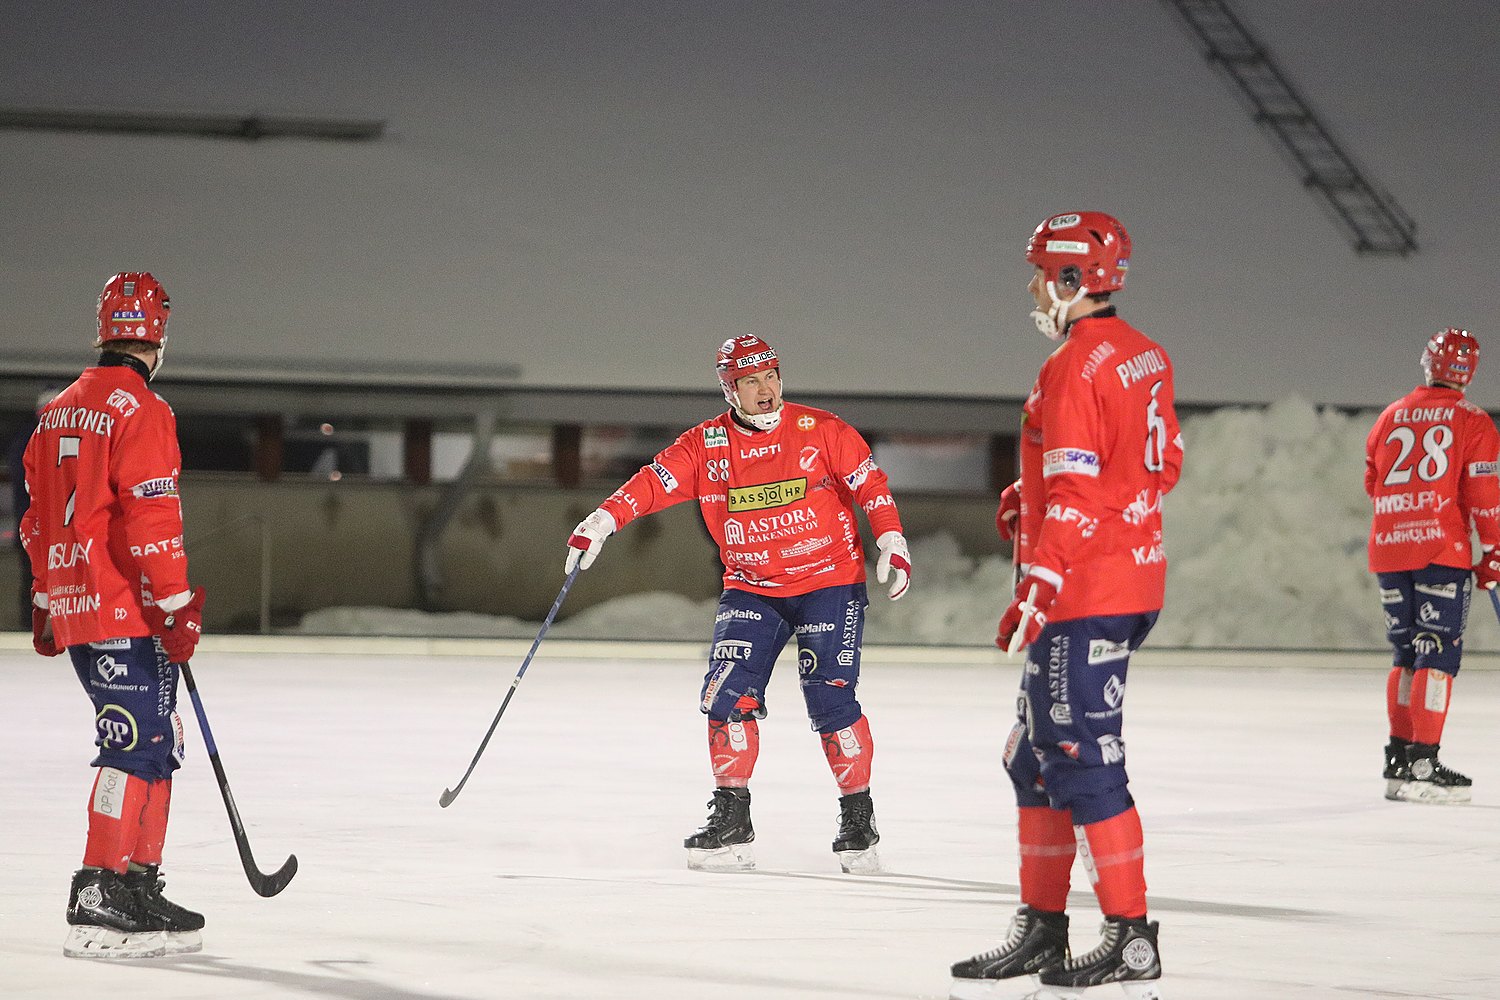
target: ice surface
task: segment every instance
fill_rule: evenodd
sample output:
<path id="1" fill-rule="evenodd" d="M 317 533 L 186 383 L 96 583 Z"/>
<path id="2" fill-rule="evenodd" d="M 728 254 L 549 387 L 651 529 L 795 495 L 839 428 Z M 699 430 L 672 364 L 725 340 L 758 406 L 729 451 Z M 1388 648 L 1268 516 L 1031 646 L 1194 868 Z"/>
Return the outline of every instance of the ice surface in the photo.
<path id="1" fill-rule="evenodd" d="M 888 877 L 842 876 L 829 849 L 837 814 L 834 785 L 804 716 L 789 660 L 773 679 L 753 795 L 759 872 L 733 875 L 687 872 L 680 839 L 701 822 L 711 785 L 696 698 L 703 664 L 693 647 L 654 660 L 580 657 L 571 643 L 543 644 L 467 788 L 446 811 L 436 797 L 460 777 L 513 676 L 526 643 L 495 643 L 495 656 L 284 655 L 217 652 L 210 637 L 194 664 L 213 730 L 262 869 L 296 852 L 302 871 L 280 897 L 260 899 L 246 885 L 184 692 L 191 758 L 177 779 L 165 865 L 168 895 L 207 914 L 202 954 L 116 966 L 62 958 L 65 892 L 83 847 L 92 729 L 87 701 L 67 665 L 12 646 L 0 655 L 12 712 L 0 735 L 5 760 L 0 918 L 0 994 L 11 1000 L 125 996 L 165 1000 L 471 1000 L 604 997 L 648 1000 L 827 1000 L 946 997 L 948 963 L 997 943 L 1016 904 L 1014 805 L 997 760 L 1013 711 L 1017 663 L 911 664 L 870 652 L 860 693 L 878 744 L 873 786 Z M 1461 673 L 1444 747 L 1449 762 L 1476 778 L 1475 804 L 1464 808 L 1392 804 L 1382 800 L 1383 659 L 1363 669 L 1265 668 L 1256 654 L 1236 654 L 1238 666 L 1184 667 L 1148 648 L 1133 664 L 1126 727 L 1134 791 L 1144 818 L 1152 916 L 1160 921 L 1168 1000 L 1325 1000 L 1332 997 L 1492 998 L 1500 994 L 1500 969 L 1492 950 L 1500 869 L 1500 800 L 1488 748 L 1500 724 L 1500 671 Z M 1081 869 L 1074 869 L 1074 948 L 1093 945 L 1097 912 Z"/>

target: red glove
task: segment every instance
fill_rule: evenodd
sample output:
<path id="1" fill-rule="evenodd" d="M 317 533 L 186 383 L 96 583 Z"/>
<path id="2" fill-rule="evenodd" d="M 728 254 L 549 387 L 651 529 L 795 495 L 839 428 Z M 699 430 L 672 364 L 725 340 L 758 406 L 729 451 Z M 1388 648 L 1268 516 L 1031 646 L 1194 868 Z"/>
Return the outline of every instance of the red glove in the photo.
<path id="1" fill-rule="evenodd" d="M 1057 596 L 1057 587 L 1046 578 L 1032 572 L 1023 578 L 1016 592 L 1016 596 L 1001 618 L 997 634 L 996 645 L 1012 654 L 1033 642 L 1047 622 L 1047 615 Z"/>
<path id="2" fill-rule="evenodd" d="M 57 646 L 52 632 L 49 611 L 33 605 L 32 610 L 32 627 L 34 648 L 38 654 L 48 657 L 60 655 L 64 650 Z"/>
<path id="3" fill-rule="evenodd" d="M 186 605 L 171 612 L 164 612 L 155 605 L 144 607 L 143 614 L 152 632 L 160 638 L 162 648 L 170 663 L 185 663 L 190 660 L 202 633 L 202 610 L 205 599 L 205 588 L 199 587 L 193 590 L 191 598 Z"/>
<path id="4" fill-rule="evenodd" d="M 1015 538 L 1020 509 L 1020 479 L 1005 488 L 1001 493 L 996 518 L 996 527 L 999 537 L 1005 541 L 1011 541 Z"/>
<path id="5" fill-rule="evenodd" d="M 1477 582 L 1480 587 L 1486 589 L 1494 589 L 1500 582 L 1500 551 L 1490 550 L 1484 552 L 1480 561 L 1474 568 Z"/>

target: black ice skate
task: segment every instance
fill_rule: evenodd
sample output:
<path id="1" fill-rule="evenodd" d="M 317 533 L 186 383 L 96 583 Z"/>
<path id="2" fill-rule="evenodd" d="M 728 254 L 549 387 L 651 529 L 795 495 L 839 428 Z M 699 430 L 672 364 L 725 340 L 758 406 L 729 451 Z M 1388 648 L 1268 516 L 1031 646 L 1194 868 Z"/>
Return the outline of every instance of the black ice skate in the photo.
<path id="1" fill-rule="evenodd" d="M 1042 911 L 1023 905 L 1012 918 L 1006 940 L 995 949 L 954 964 L 951 969 L 954 980 L 950 993 L 951 1000 L 982 1000 L 993 995 L 992 988 L 998 981 L 1028 975 L 1034 979 L 1042 970 L 1063 964 L 1070 956 L 1068 941 L 1068 918 L 1067 914 Z"/>
<path id="2" fill-rule="evenodd" d="M 144 908 L 138 893 L 113 871 L 90 868 L 83 868 L 76 872 L 72 881 L 66 915 L 70 930 L 62 951 L 68 957 L 111 960 L 161 957 L 166 953 L 166 934 Z"/>
<path id="3" fill-rule="evenodd" d="M 1406 758 L 1406 749 L 1411 742 L 1400 737 L 1390 736 L 1385 749 L 1385 765 L 1383 773 L 1386 785 L 1385 797 L 1390 800 L 1399 800 L 1398 792 L 1402 784 L 1410 778 Z"/>
<path id="4" fill-rule="evenodd" d="M 1036 1000 L 1077 1000 L 1087 988 L 1115 983 L 1121 986 L 1128 1000 L 1160 1000 L 1159 984 L 1161 969 L 1157 940 L 1158 924 L 1141 918 L 1132 919 L 1106 915 L 1101 930 L 1101 942 L 1092 951 L 1040 972 L 1041 989 L 1035 994 Z"/>
<path id="5" fill-rule="evenodd" d="M 854 874 L 875 874 L 881 871 L 876 845 L 880 839 L 873 815 L 873 805 L 869 790 L 840 797 L 839 829 L 832 846 L 843 871 Z"/>
<path id="6" fill-rule="evenodd" d="M 1471 801 L 1472 787 L 1471 779 L 1443 765 L 1438 758 L 1439 745 L 1412 743 L 1406 749 L 1406 772 L 1404 779 L 1391 797 L 1401 801 L 1435 804 L 1463 804 Z"/>
<path id="7" fill-rule="evenodd" d="M 755 868 L 751 845 L 755 836 L 750 816 L 750 792 L 744 788 L 716 788 L 709 803 L 710 811 L 706 824 L 683 842 L 688 851 L 688 866 L 692 869 L 720 871 L 743 871 Z"/>
<path id="8" fill-rule="evenodd" d="M 203 916 L 165 898 L 162 892 L 165 880 L 159 876 L 158 866 L 150 865 L 138 871 L 132 870 L 120 879 L 137 894 L 142 909 L 152 923 L 165 933 L 166 954 L 186 954 L 200 951 L 202 946 L 200 932 L 206 922 Z"/>

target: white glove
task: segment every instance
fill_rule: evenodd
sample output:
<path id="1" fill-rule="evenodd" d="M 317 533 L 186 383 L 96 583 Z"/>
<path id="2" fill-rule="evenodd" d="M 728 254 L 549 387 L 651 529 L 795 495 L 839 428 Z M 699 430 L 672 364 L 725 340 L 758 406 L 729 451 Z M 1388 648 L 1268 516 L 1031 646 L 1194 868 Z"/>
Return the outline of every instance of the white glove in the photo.
<path id="1" fill-rule="evenodd" d="M 895 531 L 888 531 L 875 540 L 880 553 L 876 569 L 876 578 L 879 583 L 885 584 L 893 569 L 896 575 L 889 592 L 889 598 L 894 601 L 900 599 L 908 589 L 911 573 L 911 564 L 909 550 L 903 534 Z"/>
<path id="2" fill-rule="evenodd" d="M 585 569 L 590 567 L 600 550 L 605 539 L 617 530 L 617 525 L 612 515 L 600 507 L 590 514 L 576 526 L 567 543 L 569 547 L 564 571 L 571 574 L 576 566 Z"/>

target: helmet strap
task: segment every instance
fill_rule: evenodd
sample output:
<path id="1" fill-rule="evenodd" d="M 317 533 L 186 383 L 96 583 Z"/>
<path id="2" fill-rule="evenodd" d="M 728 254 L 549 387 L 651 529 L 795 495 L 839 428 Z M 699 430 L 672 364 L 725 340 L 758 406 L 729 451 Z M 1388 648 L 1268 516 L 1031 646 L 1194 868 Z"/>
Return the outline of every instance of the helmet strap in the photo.
<path id="1" fill-rule="evenodd" d="M 1055 282 L 1050 279 L 1045 285 L 1052 304 L 1046 311 L 1039 309 L 1032 310 L 1030 314 L 1039 331 L 1051 340 L 1060 340 L 1065 336 L 1067 328 L 1066 316 L 1070 308 L 1085 296 L 1087 289 L 1081 286 L 1070 299 L 1065 300 L 1058 298 Z"/>

